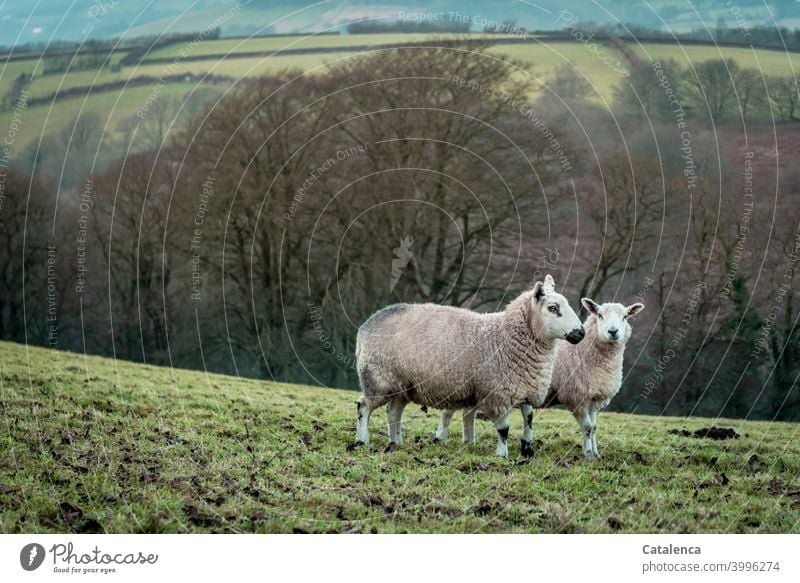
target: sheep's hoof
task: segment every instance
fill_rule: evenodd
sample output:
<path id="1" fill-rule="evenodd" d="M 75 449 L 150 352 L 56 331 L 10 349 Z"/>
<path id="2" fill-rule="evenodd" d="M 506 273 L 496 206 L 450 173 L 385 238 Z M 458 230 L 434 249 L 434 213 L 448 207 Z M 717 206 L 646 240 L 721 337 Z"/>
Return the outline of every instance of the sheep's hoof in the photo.
<path id="1" fill-rule="evenodd" d="M 384 453 L 388 453 L 395 452 L 397 449 L 397 443 L 395 442 L 390 442 L 384 451 Z"/>
<path id="2" fill-rule="evenodd" d="M 600 455 L 593 452 L 584 452 L 584 456 L 586 460 L 594 461 L 600 459 Z"/>
<path id="3" fill-rule="evenodd" d="M 533 441 L 529 441 L 521 440 L 521 455 L 527 458 L 532 458 L 534 455 Z"/>

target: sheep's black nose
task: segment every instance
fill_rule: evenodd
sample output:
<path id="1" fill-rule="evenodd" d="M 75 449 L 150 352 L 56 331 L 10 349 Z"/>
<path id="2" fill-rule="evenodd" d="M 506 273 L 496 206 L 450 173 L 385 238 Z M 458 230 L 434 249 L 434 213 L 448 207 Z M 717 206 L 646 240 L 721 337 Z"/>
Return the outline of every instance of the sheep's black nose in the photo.
<path id="1" fill-rule="evenodd" d="M 612 328 L 614 329 L 609 329 L 608 332 L 611 338 L 613 339 L 617 339 L 618 335 L 618 329 L 616 328 Z"/>
<path id="2" fill-rule="evenodd" d="M 573 344 L 577 344 L 583 339 L 585 335 L 585 331 L 582 325 L 581 327 L 574 329 L 565 336 L 566 340 Z"/>

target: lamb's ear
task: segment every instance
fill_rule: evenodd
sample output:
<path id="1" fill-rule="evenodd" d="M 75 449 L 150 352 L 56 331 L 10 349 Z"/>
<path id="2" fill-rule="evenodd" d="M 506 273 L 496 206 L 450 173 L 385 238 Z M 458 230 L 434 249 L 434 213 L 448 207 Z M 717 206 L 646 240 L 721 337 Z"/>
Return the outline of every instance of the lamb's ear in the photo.
<path id="1" fill-rule="evenodd" d="M 543 286 L 545 293 L 555 293 L 555 286 L 554 281 L 551 275 L 547 274 L 545 277 Z"/>
<path id="2" fill-rule="evenodd" d="M 537 281 L 533 288 L 533 297 L 536 302 L 542 301 L 546 293 L 544 288 L 544 284 L 540 281 Z"/>
<path id="3" fill-rule="evenodd" d="M 581 303 L 586 310 L 590 313 L 597 314 L 599 310 L 598 304 L 591 299 L 587 297 L 581 299 Z"/>
<path id="4" fill-rule="evenodd" d="M 636 303 L 631 305 L 626 308 L 626 312 L 628 316 L 633 316 L 635 315 L 644 309 L 644 305 L 641 303 Z"/>

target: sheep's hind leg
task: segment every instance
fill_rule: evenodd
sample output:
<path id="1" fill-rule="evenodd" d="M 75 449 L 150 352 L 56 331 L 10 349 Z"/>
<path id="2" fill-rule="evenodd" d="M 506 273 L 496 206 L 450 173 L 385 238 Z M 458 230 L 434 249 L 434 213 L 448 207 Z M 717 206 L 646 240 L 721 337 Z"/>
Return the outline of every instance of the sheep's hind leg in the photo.
<path id="1" fill-rule="evenodd" d="M 595 428 L 592 422 L 592 417 L 589 411 L 582 412 L 576 412 L 575 416 L 581 429 L 583 437 L 583 454 L 586 459 L 597 459 L 592 446 L 592 442 Z"/>
<path id="2" fill-rule="evenodd" d="M 476 407 L 469 409 L 464 409 L 462 416 L 462 432 L 463 442 L 466 444 L 472 444 L 476 443 L 475 422 L 475 418 L 477 411 Z"/>
<path id="3" fill-rule="evenodd" d="M 435 434 L 435 441 L 447 441 L 449 434 L 449 426 L 453 415 L 455 411 L 451 409 L 444 409 L 441 413 L 439 424 Z"/>
<path id="4" fill-rule="evenodd" d="M 533 411 L 533 406 L 526 404 L 520 407 L 523 418 L 523 431 L 521 441 L 521 455 L 528 458 L 533 457 L 534 453 L 533 444 L 533 433 L 532 429 Z"/>
<path id="5" fill-rule="evenodd" d="M 595 459 L 600 459 L 600 455 L 597 446 L 597 416 L 599 411 L 597 407 L 593 406 L 590 412 L 590 416 L 592 427 L 592 441 L 591 445 L 593 454 Z"/>
<path id="6" fill-rule="evenodd" d="M 498 440 L 496 451 L 496 455 L 503 458 L 508 457 L 508 444 L 507 444 L 509 428 L 508 413 L 506 413 L 494 421 L 495 427 L 497 432 Z"/>
<path id="7" fill-rule="evenodd" d="M 390 442 L 393 442 L 398 445 L 403 445 L 402 420 L 402 415 L 407 403 L 405 400 L 396 398 L 390 401 L 388 405 L 388 429 Z"/>

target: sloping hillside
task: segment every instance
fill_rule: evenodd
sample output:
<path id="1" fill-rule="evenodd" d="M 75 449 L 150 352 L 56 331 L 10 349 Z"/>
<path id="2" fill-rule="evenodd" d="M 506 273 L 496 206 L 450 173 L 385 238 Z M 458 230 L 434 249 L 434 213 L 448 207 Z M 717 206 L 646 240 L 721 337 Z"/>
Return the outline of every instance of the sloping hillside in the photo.
<path id="1" fill-rule="evenodd" d="M 729 420 L 658 418 L 612 414 L 601 415 L 598 438 L 604 458 L 592 464 L 581 459 L 577 427 L 567 413 L 555 409 L 538 413 L 535 423 L 538 450 L 532 462 L 519 460 L 516 447 L 507 461 L 494 458 L 493 429 L 486 423 L 479 424 L 479 445 L 464 447 L 454 434 L 446 445 L 429 442 L 438 414 L 410 406 L 406 413 L 407 445 L 386 454 L 385 412 L 373 415 L 373 445 L 348 452 L 354 434 L 355 392 L 273 383 L 140 365 L 0 342 L 0 532 L 652 532 L 797 532 L 800 515 L 800 449 L 797 425 Z M 685 434 L 712 425 L 734 428 L 739 438 L 719 441 Z M 519 435 L 519 421 L 515 415 L 511 435 Z"/>

